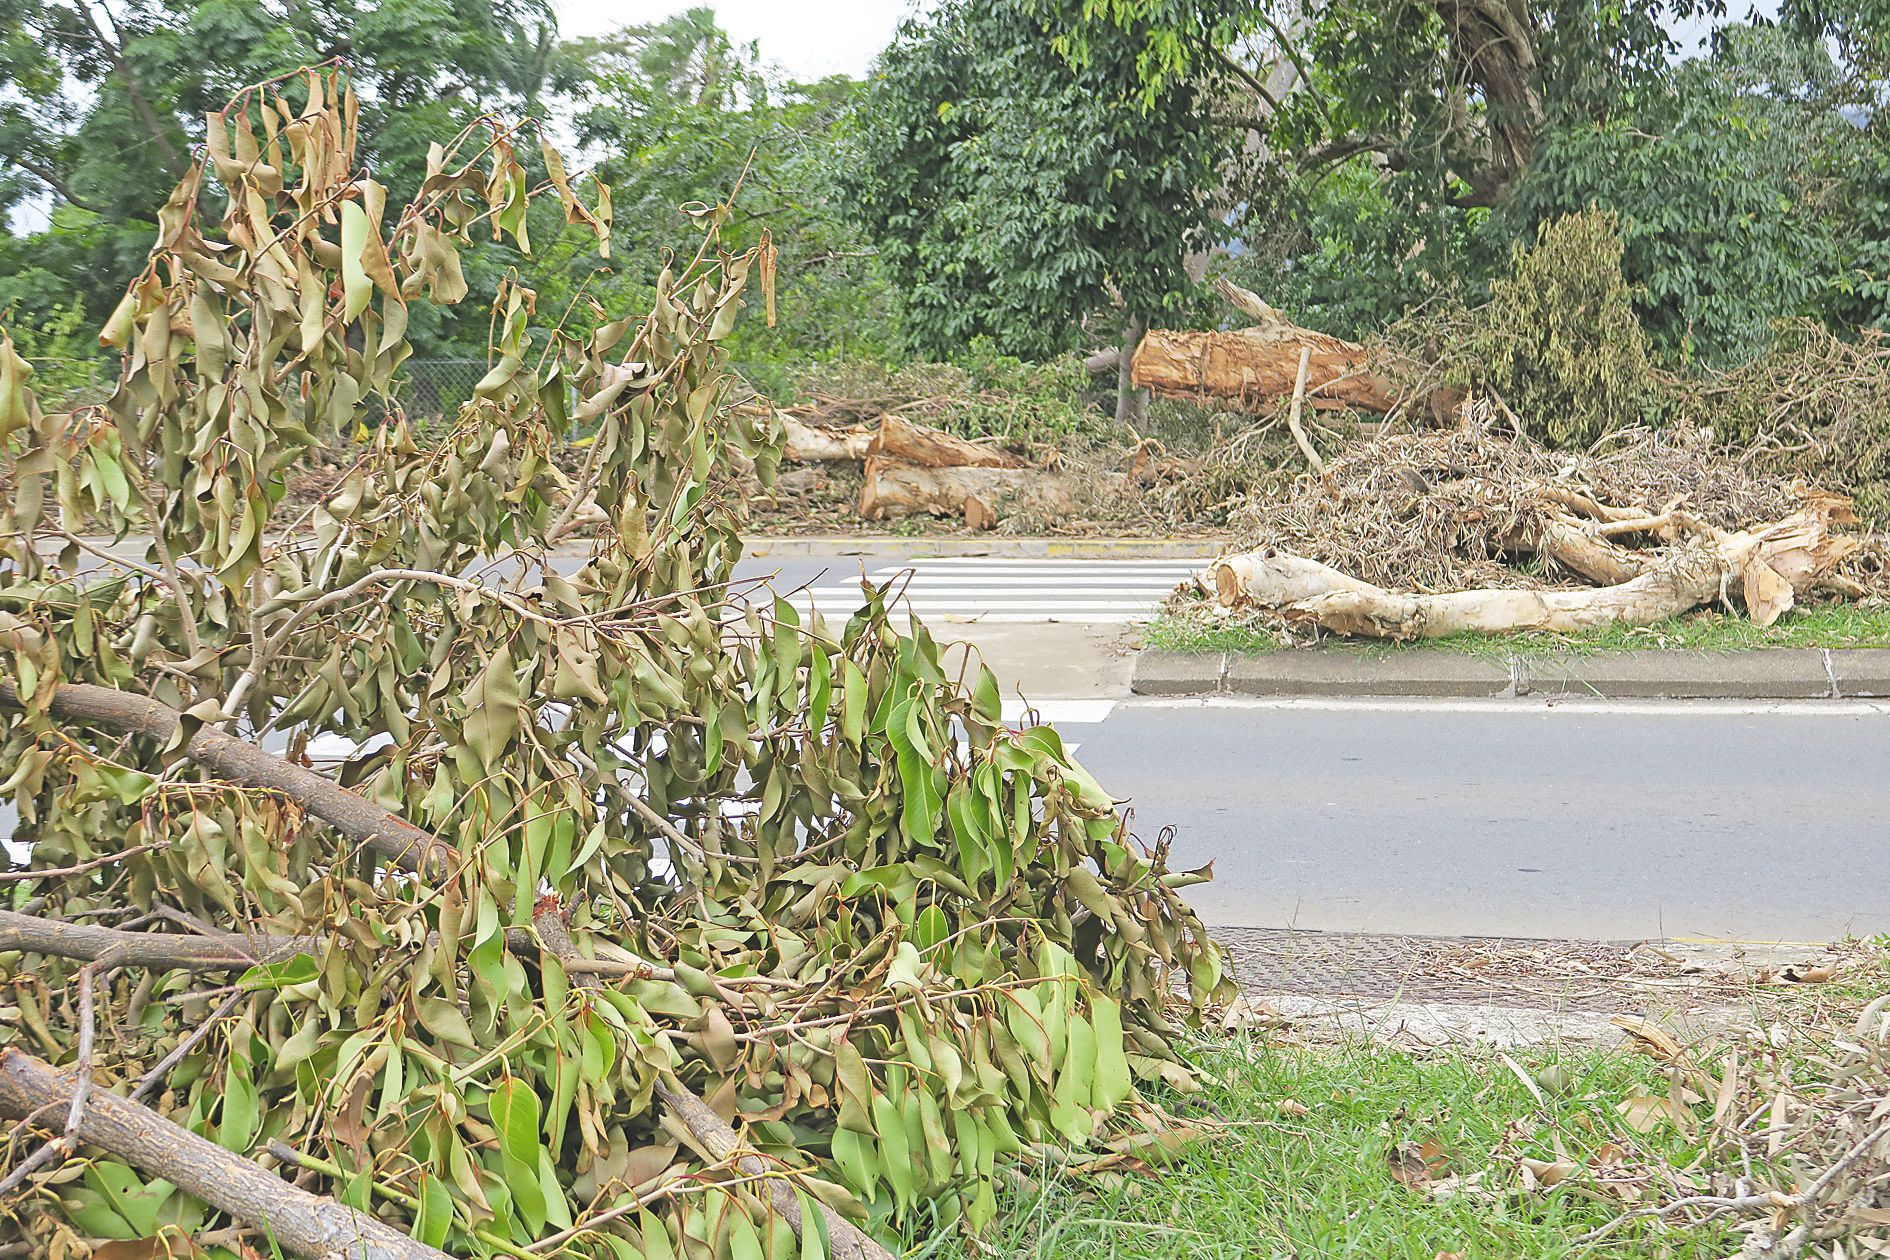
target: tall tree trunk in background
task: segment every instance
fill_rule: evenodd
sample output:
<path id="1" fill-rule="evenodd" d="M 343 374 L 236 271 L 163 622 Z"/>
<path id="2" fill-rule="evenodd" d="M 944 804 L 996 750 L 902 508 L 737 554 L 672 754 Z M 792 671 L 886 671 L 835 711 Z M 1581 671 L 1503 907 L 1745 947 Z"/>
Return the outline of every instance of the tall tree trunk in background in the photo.
<path id="1" fill-rule="evenodd" d="M 1147 391 L 1136 388 L 1131 375 L 1131 361 L 1144 333 L 1144 324 L 1139 316 L 1132 313 L 1125 317 L 1122 336 L 1122 344 L 1118 366 L 1118 388 L 1116 408 L 1116 420 L 1139 431 L 1145 423 L 1149 396 Z"/>
<path id="2" fill-rule="evenodd" d="M 89 29 L 97 46 L 112 65 L 134 110 L 158 147 L 168 174 L 180 175 L 183 169 L 178 150 L 167 130 L 165 123 L 152 107 L 124 53 L 121 44 L 100 25 L 87 0 L 78 0 L 74 7 Z M 111 15 L 107 9 L 107 21 Z"/>

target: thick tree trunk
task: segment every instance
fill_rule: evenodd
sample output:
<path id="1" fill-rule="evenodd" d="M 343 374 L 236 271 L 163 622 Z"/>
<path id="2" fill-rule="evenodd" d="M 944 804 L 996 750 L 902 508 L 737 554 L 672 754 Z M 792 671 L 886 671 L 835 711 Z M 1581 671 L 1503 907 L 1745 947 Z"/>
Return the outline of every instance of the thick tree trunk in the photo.
<path id="1" fill-rule="evenodd" d="M 1132 365 L 1145 333 L 1144 324 L 1139 316 L 1131 314 L 1125 318 L 1122 334 L 1122 343 L 1118 358 L 1116 421 L 1139 432 L 1146 422 L 1148 394 L 1134 377 Z"/>
<path id="2" fill-rule="evenodd" d="M 859 511 L 867 520 L 897 518 L 922 514 L 964 518 L 972 528 L 989 528 L 997 523 L 1000 507 L 1007 502 L 1024 504 L 1047 517 L 1063 517 L 1075 512 L 1077 501 L 1069 479 L 1042 470 L 966 467 L 921 468 L 876 457 L 867 461 Z"/>
<path id="3" fill-rule="evenodd" d="M 1529 630 L 1568 633 L 1614 624 L 1647 625 L 1678 615 L 1716 597 L 1729 570 L 1713 548 L 1693 548 L 1627 583 L 1598 589 L 1535 591 L 1484 589 L 1421 595 L 1391 592 L 1300 557 L 1251 554 L 1216 563 L 1211 574 L 1222 602 L 1276 607 L 1336 634 L 1405 640 L 1468 632 L 1494 634 Z"/>
<path id="4" fill-rule="evenodd" d="M 375 1218 L 327 1198 L 296 1188 L 262 1167 L 187 1130 L 142 1106 L 97 1089 L 89 1091 L 77 1136 L 82 1141 L 119 1158 L 150 1177 L 162 1179 L 243 1222 L 265 1230 L 272 1244 L 288 1254 L 315 1260 L 452 1260 L 444 1253 L 414 1240 Z M 0 1052 L 0 1114 L 18 1122 L 36 1113 L 65 1114 L 79 1083 L 76 1077 L 13 1047 Z"/>
<path id="5" fill-rule="evenodd" d="M 874 431 L 863 426 L 832 428 L 810 424 L 785 411 L 780 416 L 786 431 L 783 459 L 789 462 L 839 462 L 864 460 L 875 438 Z"/>
<path id="6" fill-rule="evenodd" d="M 1830 532 L 1833 526 L 1853 521 L 1848 499 L 1816 494 L 1805 508 L 1777 522 L 1739 532 L 1720 531 L 1677 517 L 1689 536 L 1685 544 L 1648 557 L 1637 576 L 1597 589 L 1534 591 L 1484 589 L 1436 594 L 1391 592 L 1300 556 L 1263 550 L 1223 557 L 1210 566 L 1209 579 L 1223 605 L 1274 608 L 1338 634 L 1397 639 L 1436 637 L 1465 632 L 1496 633 L 1531 630 L 1569 633 L 1610 625 L 1645 625 L 1679 615 L 1737 589 L 1756 625 L 1771 625 L 1801 594 L 1825 579 L 1860 544 Z"/>
<path id="7" fill-rule="evenodd" d="M 1429 0 L 1448 32 L 1452 58 L 1465 88 L 1482 97 L 1487 147 L 1482 168 L 1457 171 L 1475 191 L 1460 204 L 1492 206 L 1503 202 L 1531 163 L 1543 116 L 1536 29 L 1527 4 L 1519 0 Z"/>
<path id="8" fill-rule="evenodd" d="M 1254 408 L 1293 395 L 1302 350 L 1308 351 L 1307 402 L 1314 407 L 1345 407 L 1387 413 L 1406 397 L 1407 391 L 1372 368 L 1364 346 L 1289 325 L 1282 328 L 1241 330 L 1233 332 L 1149 331 L 1136 351 L 1131 366 L 1134 382 L 1162 396 L 1192 399 L 1208 396 Z"/>
<path id="9" fill-rule="evenodd" d="M 361 844 L 402 869 L 438 878 L 451 868 L 452 848 L 431 834 L 327 778 L 207 724 L 195 731 L 183 754 L 219 777 L 250 786 L 277 791 L 295 800 L 347 838 Z M 184 715 L 150 697 L 90 684 L 60 684 L 52 700 L 50 713 L 63 720 L 168 742 Z M 14 686 L 0 681 L 0 707 L 23 708 Z"/>
<path id="10" fill-rule="evenodd" d="M 915 425 L 889 412 L 882 417 L 867 454 L 895 462 L 930 468 L 980 467 L 985 468 L 1020 469 L 1029 466 L 1022 458 L 988 443 L 975 442 L 932 428 Z"/>

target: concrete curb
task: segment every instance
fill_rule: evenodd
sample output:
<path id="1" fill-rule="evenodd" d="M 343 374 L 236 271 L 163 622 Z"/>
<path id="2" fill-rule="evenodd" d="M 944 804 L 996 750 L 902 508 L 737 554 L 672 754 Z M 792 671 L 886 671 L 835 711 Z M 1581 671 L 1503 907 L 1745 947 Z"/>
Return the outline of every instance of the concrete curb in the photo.
<path id="1" fill-rule="evenodd" d="M 1270 653 L 1182 653 L 1151 649 L 1139 653 L 1131 683 L 1133 694 L 1155 696 L 1227 694 L 1272 697 L 1588 697 L 1602 699 L 1840 699 L 1890 696 L 1890 649 L 1761 649 L 1723 653 L 1665 650 L 1590 656 L 1476 656 L 1417 648 L 1372 656 L 1341 650 L 1286 650 Z"/>
<path id="2" fill-rule="evenodd" d="M 994 558 L 1200 560 L 1204 563 L 1225 548 L 1217 539 L 1071 538 L 1039 537 L 940 537 L 879 535 L 774 536 L 757 535 L 744 537 L 744 552 L 747 557 L 824 555 L 896 555 L 912 557 L 989 556 Z"/>

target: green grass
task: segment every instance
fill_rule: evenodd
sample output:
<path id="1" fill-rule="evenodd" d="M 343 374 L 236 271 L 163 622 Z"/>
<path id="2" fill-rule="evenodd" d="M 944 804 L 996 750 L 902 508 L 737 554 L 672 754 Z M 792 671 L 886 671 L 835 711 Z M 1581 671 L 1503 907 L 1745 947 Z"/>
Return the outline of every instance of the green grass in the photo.
<path id="1" fill-rule="evenodd" d="M 1721 1257 L 1737 1249 L 1735 1236 L 1719 1228 L 1688 1231 L 1632 1222 L 1602 1244 L 1577 1249 L 1574 1238 L 1613 1219 L 1624 1207 L 1580 1173 L 1554 1190 L 1523 1191 L 1518 1157 L 1556 1161 L 1555 1139 L 1578 1166 L 1611 1140 L 1625 1147 L 1633 1164 L 1664 1158 L 1682 1166 L 1699 1152 L 1672 1127 L 1644 1136 L 1626 1128 L 1615 1108 L 1630 1093 L 1664 1094 L 1666 1083 L 1650 1060 L 1619 1051 L 1560 1056 L 1552 1050 L 1514 1052 L 1514 1059 L 1544 1085 L 1545 1107 L 1495 1054 L 1460 1051 L 1421 1057 L 1371 1045 L 1285 1046 L 1243 1040 L 1197 1048 L 1194 1056 L 1210 1082 L 1192 1108 L 1228 1125 L 1155 1175 L 1144 1172 L 1103 1177 L 1041 1173 L 1036 1190 L 1014 1192 L 987 1238 L 994 1254 L 1097 1260 L 1108 1257 L 1178 1260 L 1369 1257 L 1373 1260 L 1433 1260 L 1442 1252 L 1474 1257 Z M 1436 1200 L 1393 1179 L 1386 1154 L 1404 1143 L 1438 1142 L 1450 1162 L 1437 1175 L 1482 1173 L 1491 1196 Z M 971 1255 L 963 1244 L 945 1234 L 919 1254 L 954 1258 Z"/>
<path id="2" fill-rule="evenodd" d="M 1890 647 L 1890 607 L 1828 604 L 1793 610 L 1770 628 L 1759 628 L 1746 619 L 1712 609 L 1642 627 L 1609 627 L 1575 635 L 1527 632 L 1497 636 L 1464 634 L 1403 644 L 1374 640 L 1323 639 L 1323 647 L 1384 655 L 1419 648 L 1483 655 L 1561 656 L 1676 648 L 1715 652 L 1760 648 L 1839 648 Z M 1261 621 L 1227 619 L 1196 611 L 1166 612 L 1146 628 L 1148 646 L 1177 651 L 1257 653 L 1282 650 L 1286 645 Z"/>

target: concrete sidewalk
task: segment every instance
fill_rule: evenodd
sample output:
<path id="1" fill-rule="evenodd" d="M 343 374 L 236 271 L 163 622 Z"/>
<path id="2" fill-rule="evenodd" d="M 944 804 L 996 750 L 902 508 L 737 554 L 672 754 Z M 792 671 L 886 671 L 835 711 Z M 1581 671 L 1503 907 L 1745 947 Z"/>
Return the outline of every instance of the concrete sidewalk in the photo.
<path id="1" fill-rule="evenodd" d="M 1672 650 L 1566 657 L 1475 655 L 1417 648 L 1370 655 L 1346 650 L 1310 649 L 1251 654 L 1143 651 L 1137 659 L 1130 686 L 1134 694 L 1154 696 L 1225 694 L 1257 696 L 1462 697 L 1562 696 L 1619 699 L 1842 699 L 1890 696 L 1890 649 L 1767 649 L 1720 653 Z"/>

